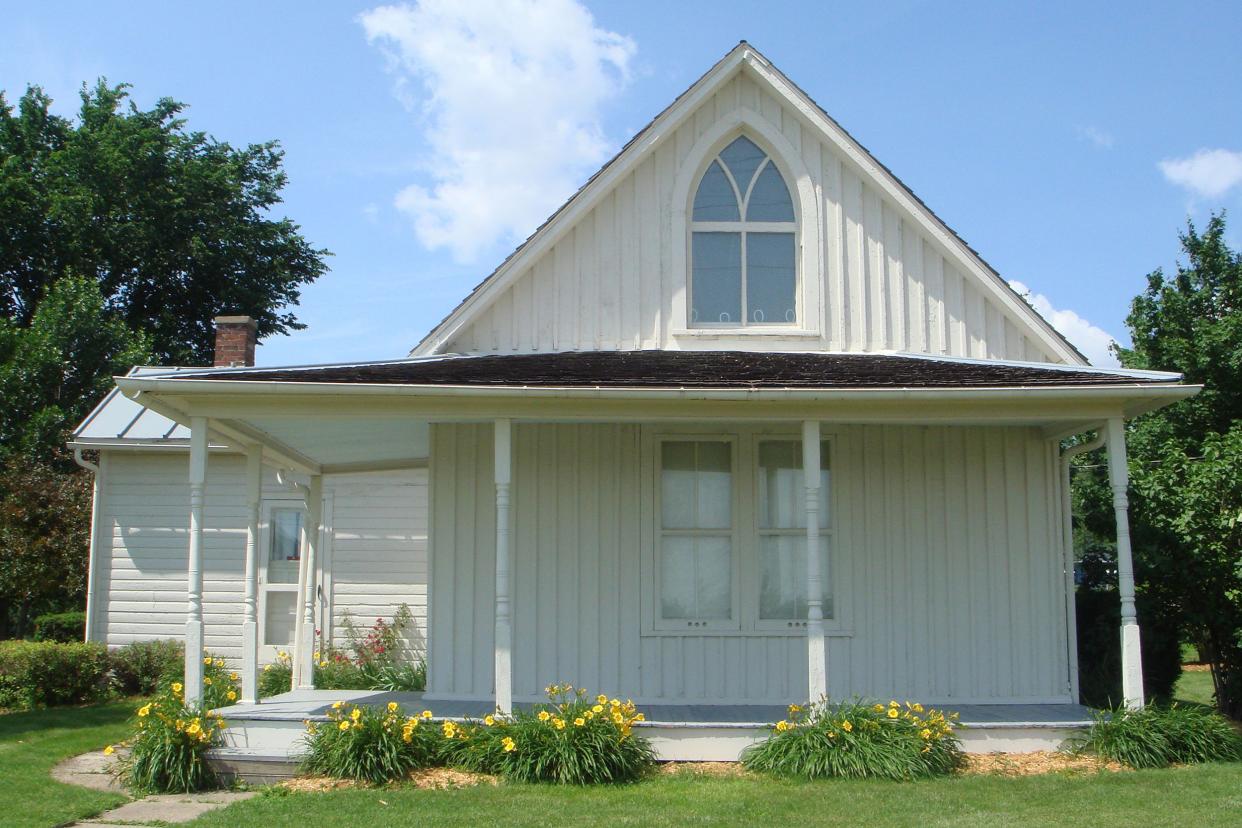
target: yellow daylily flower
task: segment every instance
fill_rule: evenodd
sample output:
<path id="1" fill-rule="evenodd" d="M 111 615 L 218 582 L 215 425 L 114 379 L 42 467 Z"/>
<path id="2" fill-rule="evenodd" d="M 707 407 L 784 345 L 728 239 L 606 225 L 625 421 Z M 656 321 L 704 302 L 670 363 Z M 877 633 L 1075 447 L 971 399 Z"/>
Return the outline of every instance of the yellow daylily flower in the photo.
<path id="1" fill-rule="evenodd" d="M 145 718 L 150 714 L 151 708 L 151 704 L 147 704 L 137 710 L 137 715 L 141 718 Z"/>
<path id="2" fill-rule="evenodd" d="M 494 716 L 489 714 L 489 715 L 485 716 L 484 721 L 485 725 L 490 726 L 488 727 L 495 725 L 495 720 Z"/>
<path id="3" fill-rule="evenodd" d="M 179 682 L 175 682 L 171 685 L 171 689 L 174 694 L 178 694 L 182 692 L 184 686 Z"/>
<path id="4" fill-rule="evenodd" d="M 213 683 L 211 678 L 206 676 L 203 680 L 204 685 L 209 686 Z"/>
<path id="5" fill-rule="evenodd" d="M 344 702 L 339 700 L 332 704 L 332 709 L 339 709 L 343 706 Z"/>
<path id="6" fill-rule="evenodd" d="M 932 734 L 930 730 L 926 728 L 919 732 L 922 739 L 927 740 L 931 738 Z"/>
<path id="7" fill-rule="evenodd" d="M 399 704 L 394 701 L 390 701 L 387 705 L 387 711 L 391 713 L 396 712 L 399 708 Z"/>
<path id="8" fill-rule="evenodd" d="M 783 720 L 776 723 L 775 728 L 778 732 L 784 732 L 788 730 L 788 723 Z"/>
<path id="9" fill-rule="evenodd" d="M 563 730 L 565 727 L 565 721 L 559 718 L 554 718 L 552 721 L 554 726 L 559 730 Z"/>
<path id="10" fill-rule="evenodd" d="M 353 721 L 358 722 L 362 715 L 362 712 L 360 708 L 355 707 L 350 713 L 350 717 Z"/>
<path id="11" fill-rule="evenodd" d="M 596 701 L 598 705 L 603 705 L 607 703 L 608 699 L 606 695 L 601 694 L 597 696 Z"/>
<path id="12" fill-rule="evenodd" d="M 204 665 L 207 666 L 211 666 L 214 660 L 210 657 L 205 657 L 203 661 Z"/>
<path id="13" fill-rule="evenodd" d="M 842 729 L 847 732 L 851 732 L 853 729 L 853 725 L 849 720 L 845 720 L 842 724 Z"/>
<path id="14" fill-rule="evenodd" d="M 895 719 L 899 717 L 899 712 L 897 708 L 889 708 L 887 715 L 889 719 Z"/>
<path id="15" fill-rule="evenodd" d="M 230 690 L 226 696 L 229 701 L 234 701 L 237 699 L 238 695 L 236 691 Z"/>
<path id="16" fill-rule="evenodd" d="M 514 741 L 511 737 L 506 737 L 502 740 L 503 750 L 506 752 L 511 752 L 516 749 L 516 745 Z"/>
<path id="17" fill-rule="evenodd" d="M 109 745 L 104 748 L 103 753 L 106 755 L 112 755 L 115 751 L 114 746 Z"/>
<path id="18" fill-rule="evenodd" d="M 432 718 L 433 713 L 429 710 L 423 710 L 420 716 L 424 719 L 428 719 Z"/>
<path id="19" fill-rule="evenodd" d="M 603 713 L 604 708 L 602 703 L 598 703 L 592 707 L 592 712 L 597 713 Z"/>
<path id="20" fill-rule="evenodd" d="M 342 720 L 338 726 L 341 731 L 347 731 L 350 727 L 350 722 Z"/>
<path id="21" fill-rule="evenodd" d="M 576 727 L 581 727 L 585 725 L 585 719 L 582 717 L 576 717 L 573 722 Z"/>
<path id="22" fill-rule="evenodd" d="M 239 675 L 235 672 L 231 672 L 229 675 L 229 679 L 233 681 L 235 681 L 239 680 Z"/>
<path id="23" fill-rule="evenodd" d="M 551 714 L 544 710 L 538 714 L 538 719 L 543 722 L 547 721 L 551 718 Z"/>

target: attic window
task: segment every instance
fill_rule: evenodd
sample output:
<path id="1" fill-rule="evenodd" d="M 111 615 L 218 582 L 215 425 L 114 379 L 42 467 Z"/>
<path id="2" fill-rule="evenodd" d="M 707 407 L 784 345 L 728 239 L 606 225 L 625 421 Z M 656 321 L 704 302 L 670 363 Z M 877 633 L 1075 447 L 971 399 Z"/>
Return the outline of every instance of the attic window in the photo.
<path id="1" fill-rule="evenodd" d="M 744 135 L 731 142 L 711 161 L 703 175 L 693 201 L 691 229 L 691 297 L 690 324 L 695 327 L 733 327 L 747 325 L 792 325 L 797 323 L 796 222 L 790 190 L 770 156 Z"/>

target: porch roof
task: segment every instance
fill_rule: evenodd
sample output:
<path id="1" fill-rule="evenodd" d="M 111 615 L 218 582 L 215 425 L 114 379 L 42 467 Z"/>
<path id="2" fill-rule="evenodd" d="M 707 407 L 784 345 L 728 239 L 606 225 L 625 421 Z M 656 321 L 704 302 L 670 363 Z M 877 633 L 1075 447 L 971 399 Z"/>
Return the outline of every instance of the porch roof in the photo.
<path id="1" fill-rule="evenodd" d="M 217 381 L 433 386 L 612 388 L 828 389 L 1081 387 L 1177 383 L 1182 377 L 1171 373 L 939 357 L 901 353 L 840 353 L 637 350 L 633 351 L 581 351 L 462 356 L 452 355 L 371 363 L 177 372 L 178 379 L 200 378 Z"/>
<path id="2" fill-rule="evenodd" d="M 664 422 L 699 423 L 731 421 L 944 424 L 1022 425 L 1043 428 L 1050 438 L 1091 428 L 1114 416 L 1132 416 L 1195 394 L 1199 388 L 1181 384 L 1177 374 L 899 354 L 796 353 L 701 351 L 602 351 L 470 356 L 450 355 L 380 362 L 264 368 L 225 368 L 143 373 L 117 378 L 118 387 L 128 399 L 185 426 L 194 417 L 208 418 L 213 441 L 235 446 L 261 444 L 268 462 L 308 473 L 337 473 L 405 468 L 428 461 L 430 424 L 438 422 L 483 422 L 497 419 L 562 422 Z"/>

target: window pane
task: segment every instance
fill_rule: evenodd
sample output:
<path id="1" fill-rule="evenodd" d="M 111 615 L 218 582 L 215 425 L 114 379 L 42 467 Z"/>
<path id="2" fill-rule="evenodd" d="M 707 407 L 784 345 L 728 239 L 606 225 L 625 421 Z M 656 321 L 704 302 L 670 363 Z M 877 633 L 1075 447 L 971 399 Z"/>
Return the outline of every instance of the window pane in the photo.
<path id="1" fill-rule="evenodd" d="M 692 278 L 693 305 L 691 315 L 691 323 L 741 323 L 741 237 L 739 233 L 694 232 L 692 242 L 693 273 Z"/>
<path id="2" fill-rule="evenodd" d="M 777 222 L 791 222 L 795 220 L 790 193 L 775 165 L 769 162 L 764 167 L 754 184 L 747 202 L 746 221 Z"/>
<path id="3" fill-rule="evenodd" d="M 783 324 L 796 322 L 796 278 L 794 233 L 747 233 L 747 312 L 751 323 Z"/>
<path id="4" fill-rule="evenodd" d="M 662 527 L 667 528 L 694 528 L 696 524 L 696 507 L 695 448 L 693 442 L 664 442 L 662 446 L 661 511 Z"/>
<path id="5" fill-rule="evenodd" d="M 803 620 L 807 619 L 806 596 L 807 571 L 806 566 L 806 538 L 797 536 L 766 536 L 761 538 L 760 553 L 761 578 L 759 615 L 762 620 Z M 820 573 L 822 592 L 822 610 L 824 618 L 833 618 L 833 610 L 829 561 L 830 538 L 820 537 Z"/>
<path id="6" fill-rule="evenodd" d="M 296 509 L 273 509 L 270 518 L 270 531 L 268 581 L 272 583 L 296 583 L 303 521 L 303 511 Z"/>
<path id="7" fill-rule="evenodd" d="M 766 440 L 759 443 L 758 472 L 758 490 L 759 528 L 764 529 L 780 529 L 805 528 L 804 485 L 802 470 L 802 448 L 800 440 Z M 831 527 L 830 496 L 829 442 L 825 440 L 821 445 L 821 461 L 819 514 L 821 530 Z"/>
<path id="8" fill-rule="evenodd" d="M 740 221 L 737 197 L 730 182 L 718 162 L 713 161 L 704 174 L 695 197 L 693 212 L 693 221 Z"/>
<path id="9" fill-rule="evenodd" d="M 739 137 L 720 153 L 720 157 L 728 167 L 736 182 L 740 192 L 745 196 L 755 172 L 765 159 L 767 155 L 750 140 L 745 137 Z"/>
<path id="10" fill-rule="evenodd" d="M 732 477 L 731 444 L 720 441 L 667 441 L 662 444 L 661 466 L 661 526 L 666 529 L 727 529 L 732 527 Z"/>
<path id="11" fill-rule="evenodd" d="M 697 504 L 697 521 L 694 528 L 712 529 L 732 527 L 732 501 L 731 480 L 732 476 L 731 445 L 725 442 L 707 441 L 694 442 L 697 452 L 698 489 Z"/>
<path id="12" fill-rule="evenodd" d="M 266 645 L 284 646 L 293 644 L 297 601 L 297 593 L 292 591 L 267 591 L 266 598 L 264 629 L 264 641 Z"/>
<path id="13" fill-rule="evenodd" d="M 664 619 L 725 620 L 732 618 L 732 578 L 731 539 L 727 537 L 667 537 L 662 540 L 661 559 L 661 614 Z"/>

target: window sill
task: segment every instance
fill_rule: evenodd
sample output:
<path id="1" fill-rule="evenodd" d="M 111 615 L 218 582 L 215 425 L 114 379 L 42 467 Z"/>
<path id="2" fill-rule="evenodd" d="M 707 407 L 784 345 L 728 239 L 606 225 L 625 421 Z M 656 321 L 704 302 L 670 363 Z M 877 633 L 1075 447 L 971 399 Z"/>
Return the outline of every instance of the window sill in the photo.
<path id="1" fill-rule="evenodd" d="M 711 339 L 725 339 L 741 337 L 783 338 L 820 338 L 821 334 L 817 331 L 800 328 L 773 326 L 747 326 L 734 328 L 697 328 L 677 329 L 670 332 L 673 337 L 687 337 Z"/>
<path id="2" fill-rule="evenodd" d="M 739 638 L 806 637 L 806 627 L 790 629 L 786 628 L 765 630 L 761 629 L 744 630 L 698 629 L 691 628 L 674 630 L 645 628 L 640 633 L 640 637 L 646 638 L 667 637 L 728 637 Z M 854 636 L 853 629 L 836 628 L 824 630 L 825 638 L 850 638 Z"/>

